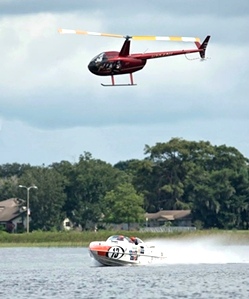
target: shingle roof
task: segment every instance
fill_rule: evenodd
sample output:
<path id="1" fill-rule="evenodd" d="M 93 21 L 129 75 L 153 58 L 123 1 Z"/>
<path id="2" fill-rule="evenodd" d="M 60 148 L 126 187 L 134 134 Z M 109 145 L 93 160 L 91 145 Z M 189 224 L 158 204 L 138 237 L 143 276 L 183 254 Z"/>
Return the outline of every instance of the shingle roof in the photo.
<path id="1" fill-rule="evenodd" d="M 24 210 L 22 211 L 20 210 L 23 205 L 24 207 L 24 202 L 22 199 L 16 198 L 12 198 L 2 201 L 0 201 L 0 222 L 5 222 L 10 221 L 14 219 L 26 211 Z"/>
<path id="2" fill-rule="evenodd" d="M 150 220 L 154 219 L 158 220 L 162 219 L 163 220 L 174 220 L 186 217 L 190 215 L 191 214 L 191 210 L 162 210 L 156 213 L 146 213 L 145 217 L 149 219 Z"/>

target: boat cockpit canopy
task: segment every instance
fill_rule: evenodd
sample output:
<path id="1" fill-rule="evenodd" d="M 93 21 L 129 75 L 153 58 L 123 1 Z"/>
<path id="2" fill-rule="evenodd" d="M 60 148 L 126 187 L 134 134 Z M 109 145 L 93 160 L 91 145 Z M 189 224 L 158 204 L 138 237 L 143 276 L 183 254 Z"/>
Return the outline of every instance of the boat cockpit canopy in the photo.
<path id="1" fill-rule="evenodd" d="M 110 236 L 107 240 L 108 241 L 114 242 L 123 241 L 131 243 L 133 243 L 133 241 L 129 237 L 121 235 L 112 235 L 114 236 Z M 137 238 L 135 239 L 137 239 L 137 243 L 143 243 L 143 241 L 141 239 Z"/>

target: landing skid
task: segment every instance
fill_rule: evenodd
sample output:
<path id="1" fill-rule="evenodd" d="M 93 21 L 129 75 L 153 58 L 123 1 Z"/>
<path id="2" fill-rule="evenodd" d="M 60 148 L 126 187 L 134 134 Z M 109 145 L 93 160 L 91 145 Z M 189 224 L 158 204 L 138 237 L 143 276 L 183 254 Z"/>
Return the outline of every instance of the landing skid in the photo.
<path id="1" fill-rule="evenodd" d="M 133 76 L 131 72 L 130 75 L 130 83 L 124 84 L 115 84 L 114 77 L 114 75 L 111 75 L 111 84 L 105 84 L 101 83 L 101 85 L 105 87 L 110 86 L 110 87 L 117 86 L 135 86 L 138 84 L 134 84 L 133 80 Z"/>
<path id="2" fill-rule="evenodd" d="M 137 84 L 128 84 L 130 83 L 126 84 L 105 84 L 101 83 L 102 86 L 107 87 L 122 86 L 137 86 Z"/>

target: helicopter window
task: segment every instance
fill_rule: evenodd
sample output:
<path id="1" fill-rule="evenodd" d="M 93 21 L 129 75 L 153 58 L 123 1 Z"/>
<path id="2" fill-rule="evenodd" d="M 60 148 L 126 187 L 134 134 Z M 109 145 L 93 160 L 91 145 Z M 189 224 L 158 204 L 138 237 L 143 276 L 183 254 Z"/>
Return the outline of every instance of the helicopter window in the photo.
<path id="1" fill-rule="evenodd" d="M 102 53 L 98 55 L 93 58 L 92 61 L 93 61 L 97 64 L 107 60 L 105 53 Z"/>

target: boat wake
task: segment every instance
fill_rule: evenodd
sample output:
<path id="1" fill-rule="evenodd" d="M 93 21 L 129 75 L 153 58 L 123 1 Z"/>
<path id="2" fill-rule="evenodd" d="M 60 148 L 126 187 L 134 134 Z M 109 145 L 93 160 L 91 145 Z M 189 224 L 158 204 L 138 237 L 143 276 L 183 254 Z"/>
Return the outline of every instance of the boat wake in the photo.
<path id="1" fill-rule="evenodd" d="M 249 258 L 248 254 L 249 250 L 249 245 L 228 245 L 222 244 L 222 240 L 216 237 L 215 238 L 209 237 L 208 238 L 181 240 L 151 240 L 155 245 L 161 249 L 166 257 L 167 257 L 165 261 L 157 261 L 157 264 L 217 264 L 240 263 L 249 263 Z"/>

